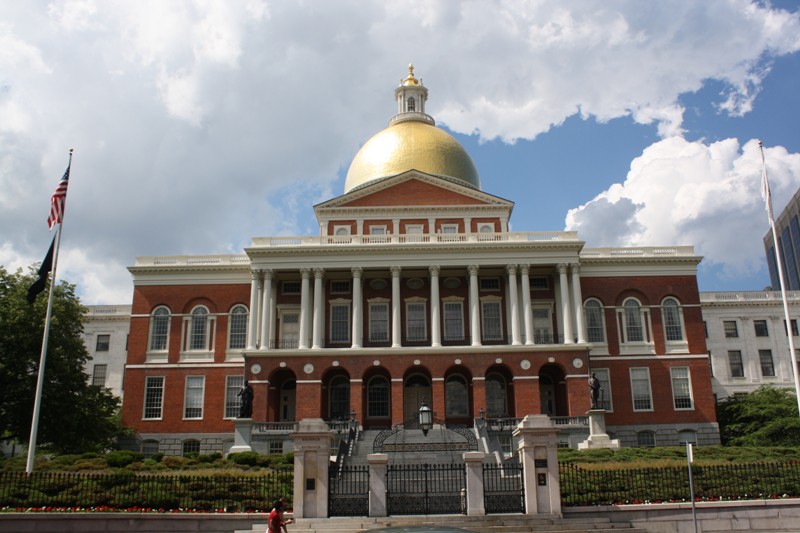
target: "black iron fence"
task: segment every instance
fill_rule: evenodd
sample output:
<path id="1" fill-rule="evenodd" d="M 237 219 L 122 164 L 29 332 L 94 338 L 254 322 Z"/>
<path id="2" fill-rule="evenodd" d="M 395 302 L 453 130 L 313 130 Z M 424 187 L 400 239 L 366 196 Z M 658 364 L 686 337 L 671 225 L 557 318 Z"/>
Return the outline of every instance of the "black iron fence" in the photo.
<path id="1" fill-rule="evenodd" d="M 48 472 L 35 472 L 30 475 L 23 473 L 0 472 L 0 507 L 17 508 L 93 509 L 124 510 L 149 509 L 168 511 L 177 510 L 219 511 L 270 511 L 275 500 L 281 497 L 291 500 L 293 491 L 293 470 L 288 468 L 257 475 L 202 475 L 138 474 L 131 472 L 108 473 Z"/>
<path id="2" fill-rule="evenodd" d="M 328 508 L 329 516 L 369 516 L 369 465 L 344 465 L 339 468 L 330 468 L 329 473 L 329 503 Z"/>
<path id="3" fill-rule="evenodd" d="M 453 463 L 451 464 L 390 464 L 387 468 L 387 506 L 389 515 L 448 514 L 466 514 L 466 471 L 464 463 Z"/>
<path id="4" fill-rule="evenodd" d="M 496 513 L 525 513 L 525 502 L 522 465 L 518 462 L 509 461 L 501 464 L 491 463 L 483 464 L 484 505 L 487 514 Z"/>
<path id="5" fill-rule="evenodd" d="M 589 469 L 570 464 L 560 464 L 561 499 L 564 506 L 582 506 L 687 501 L 691 498 L 687 466 L 632 469 Z M 692 465 L 695 499 L 704 501 L 766 499 L 800 496 L 800 460 L 791 462 L 749 463 L 704 466 Z"/>

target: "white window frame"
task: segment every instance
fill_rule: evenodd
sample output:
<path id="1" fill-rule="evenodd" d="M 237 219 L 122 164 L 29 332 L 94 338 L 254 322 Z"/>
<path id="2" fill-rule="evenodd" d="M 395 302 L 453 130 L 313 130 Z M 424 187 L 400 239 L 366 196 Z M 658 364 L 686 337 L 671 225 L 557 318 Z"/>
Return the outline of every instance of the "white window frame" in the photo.
<path id="1" fill-rule="evenodd" d="M 532 302 L 531 307 L 531 311 L 533 319 L 533 328 L 534 342 L 537 344 L 559 344 L 558 332 L 554 331 L 553 322 L 553 303 Z M 546 327 L 537 327 L 538 320 L 546 320 Z M 536 318 L 537 311 L 546 313 L 546 317 Z"/>
<path id="2" fill-rule="evenodd" d="M 227 347 L 228 351 L 240 352 L 246 348 L 249 319 L 249 313 L 246 306 L 242 304 L 236 304 L 230 309 L 228 316 Z M 234 317 L 237 317 L 237 321 L 241 319 L 241 315 L 244 315 L 243 331 L 234 331 Z M 241 346 L 232 346 L 232 340 L 236 334 L 241 336 Z M 238 328 L 241 329 L 241 324 L 237 324 Z"/>
<path id="3" fill-rule="evenodd" d="M 620 353 L 624 355 L 636 353 L 641 353 L 642 351 L 653 352 L 654 348 L 651 335 L 652 329 L 651 318 L 649 310 L 635 297 L 630 297 L 625 299 L 617 310 L 617 320 L 618 336 L 620 344 Z M 634 301 L 639 307 L 638 318 L 642 332 L 642 340 L 633 340 L 629 339 L 630 328 L 627 320 L 628 316 L 628 311 L 627 304 Z"/>
<path id="4" fill-rule="evenodd" d="M 456 223 L 445 223 L 440 226 L 440 230 L 442 234 L 457 234 L 458 232 L 458 224 Z"/>
<path id="5" fill-rule="evenodd" d="M 652 388 L 650 376 L 650 371 L 648 367 L 629 367 L 629 372 L 631 387 L 631 398 L 633 410 L 635 412 L 653 412 L 653 401 Z M 649 408 L 637 407 L 637 392 L 644 392 L 641 386 L 646 381 L 647 396 L 647 400 L 649 403 Z"/>
<path id="6" fill-rule="evenodd" d="M 204 411 L 205 375 L 191 375 L 185 377 L 183 413 L 183 420 L 203 420 Z M 199 414 L 189 414 L 189 409 L 199 410 Z"/>
<path id="7" fill-rule="evenodd" d="M 730 378 L 735 380 L 744 379 L 746 376 L 746 371 L 742 354 L 742 350 L 727 350 L 727 359 L 729 371 Z M 741 370 L 741 375 L 734 375 L 734 370 L 733 357 L 738 356 L 738 365 Z"/>
<path id="8" fill-rule="evenodd" d="M 694 410 L 694 404 L 692 390 L 690 367 L 682 366 L 680 367 L 671 367 L 670 372 L 673 409 L 677 411 L 687 411 Z M 679 401 L 686 401 L 688 396 L 688 406 L 678 406 Z M 683 387 L 687 390 L 682 391 Z"/>
<path id="9" fill-rule="evenodd" d="M 738 329 L 738 325 L 736 320 L 723 320 L 723 334 L 725 338 L 739 338 Z M 728 325 L 733 324 L 733 331 L 729 331 Z"/>
<path id="10" fill-rule="evenodd" d="M 481 326 L 481 336 L 482 340 L 493 341 L 499 341 L 504 340 L 503 319 L 503 311 L 502 298 L 498 296 L 485 296 L 480 298 Z M 487 324 L 487 318 L 497 320 L 497 325 L 496 330 L 491 331 Z M 496 307 L 497 317 L 487 317 L 487 306 Z"/>
<path id="11" fill-rule="evenodd" d="M 170 333 L 172 313 L 168 307 L 164 306 L 158 306 L 150 313 L 150 320 L 148 338 L 147 362 L 166 362 L 169 348 Z M 159 340 L 163 336 L 163 347 L 153 348 L 155 334 L 159 336 Z M 161 325 L 162 321 L 165 327 L 163 333 L 156 331 L 157 326 Z M 166 314 L 159 313 L 163 310 Z"/>
<path id="12" fill-rule="evenodd" d="M 598 298 L 588 298 L 584 303 L 584 315 L 586 327 L 587 341 L 595 345 L 602 346 L 607 346 L 607 340 L 605 314 L 603 304 Z M 602 336 L 602 340 L 599 341 L 595 340 L 591 340 L 590 329 L 590 319 L 589 312 L 587 312 L 587 305 L 590 304 L 597 304 L 597 310 L 599 313 L 599 319 L 600 323 L 599 330 Z"/>
<path id="13" fill-rule="evenodd" d="M 105 388 L 106 386 L 108 375 L 108 364 L 102 363 L 104 364 L 97 364 L 93 365 L 92 373 L 92 377 L 91 384 L 101 388 Z"/>
<path id="14" fill-rule="evenodd" d="M 371 342 L 387 342 L 391 339 L 390 309 L 389 305 L 390 301 L 384 298 L 369 299 L 367 305 L 369 311 L 368 334 L 368 340 Z M 378 335 L 374 336 L 373 325 L 377 325 L 380 324 L 384 324 L 385 334 L 385 338 L 378 338 Z M 377 320 L 375 316 L 375 309 L 380 307 L 382 312 L 385 312 L 385 319 Z"/>
<path id="15" fill-rule="evenodd" d="M 205 305 L 198 305 L 193 308 L 189 314 L 183 317 L 183 326 L 182 337 L 183 341 L 182 360 L 205 361 L 213 359 L 213 349 L 215 342 L 216 318 Z M 198 326 L 196 322 L 201 313 L 205 322 L 202 342 L 202 346 L 196 348 L 194 344 L 195 328 Z"/>
<path id="16" fill-rule="evenodd" d="M 233 419 L 238 417 L 241 404 L 241 399 L 239 393 L 244 385 L 244 375 L 228 375 L 226 378 L 226 382 L 225 405 L 223 411 L 223 419 Z"/>
<path id="17" fill-rule="evenodd" d="M 279 307 L 276 308 L 279 318 L 280 328 L 278 332 L 278 338 L 276 342 L 276 348 L 281 349 L 294 349 L 298 348 L 301 334 L 299 327 L 300 322 L 301 310 L 299 307 Z M 297 324 L 296 328 L 297 332 L 290 332 L 297 336 L 294 338 L 286 338 L 287 333 L 286 320 L 286 316 L 291 316 L 296 317 L 296 321 L 292 324 Z"/>
<path id="18" fill-rule="evenodd" d="M 688 353 L 688 343 L 685 326 L 683 307 L 678 299 L 671 296 L 663 299 L 661 305 L 662 322 L 666 349 L 667 353 Z M 680 339 L 669 340 L 671 327 L 674 333 L 675 328 L 679 328 Z M 670 320 L 676 320 L 678 324 L 669 324 Z M 672 312 L 677 316 L 671 317 L 667 316 Z"/>
<path id="19" fill-rule="evenodd" d="M 111 333 L 96 333 L 95 349 L 95 353 L 100 352 L 105 353 L 110 351 L 111 337 Z M 105 337 L 105 343 L 101 344 L 100 339 Z M 101 345 L 103 348 L 105 349 L 101 349 Z"/>
<path id="20" fill-rule="evenodd" d="M 351 301 L 346 299 L 335 299 L 329 301 L 329 342 L 332 344 L 351 344 L 351 333 L 352 329 L 351 320 Z M 343 331 L 344 337 L 335 336 L 333 331 L 337 331 L 337 335 L 342 332 L 336 330 L 335 326 L 340 325 L 336 320 L 341 321 L 341 317 L 336 317 L 337 313 L 343 310 L 346 315 L 346 325 Z"/>
<path id="21" fill-rule="evenodd" d="M 405 329 L 406 339 L 411 342 L 420 342 L 428 340 L 427 317 L 427 300 L 420 297 L 413 297 L 405 299 Z M 412 314 L 411 307 L 421 306 L 421 317 L 413 317 L 417 323 L 421 321 L 422 327 L 422 335 L 412 335 L 412 321 Z"/>
<path id="22" fill-rule="evenodd" d="M 143 405 L 142 420 L 163 420 L 163 410 L 165 394 L 165 376 L 146 376 L 145 379 L 143 399 Z M 148 409 L 154 410 L 158 410 L 158 416 L 148 416 Z M 148 403 L 152 391 L 153 401 L 149 406 Z M 155 397 L 157 393 L 157 398 Z"/>
<path id="23" fill-rule="evenodd" d="M 600 383 L 602 390 L 601 404 L 600 407 L 605 409 L 608 412 L 613 412 L 613 398 L 610 379 L 610 369 L 606 368 L 594 368 L 590 371 L 595 374 Z"/>
<path id="24" fill-rule="evenodd" d="M 454 296 L 450 297 L 442 298 L 441 314 L 442 312 L 442 341 L 456 342 L 465 340 L 464 325 L 464 298 Z M 458 306 L 458 316 L 460 327 L 460 332 L 454 331 L 448 332 L 448 306 Z"/>
<path id="25" fill-rule="evenodd" d="M 348 223 L 348 225 L 333 225 L 333 233 L 335 237 L 342 237 L 351 235 L 351 227 Z"/>
<path id="26" fill-rule="evenodd" d="M 773 379 L 778 377 L 775 362 L 775 358 L 772 349 L 758 349 L 758 353 L 759 369 L 762 378 L 769 379 Z M 764 363 L 761 355 L 766 355 L 768 354 L 770 359 L 769 363 L 772 370 L 771 376 L 764 373 Z"/>

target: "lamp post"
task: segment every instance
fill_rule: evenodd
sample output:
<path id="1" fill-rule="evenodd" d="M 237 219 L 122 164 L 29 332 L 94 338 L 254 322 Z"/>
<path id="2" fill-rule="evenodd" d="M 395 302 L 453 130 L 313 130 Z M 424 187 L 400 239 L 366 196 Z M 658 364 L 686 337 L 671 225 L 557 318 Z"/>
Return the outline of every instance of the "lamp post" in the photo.
<path id="1" fill-rule="evenodd" d="M 422 431 L 424 436 L 427 436 L 428 432 L 433 426 L 433 413 L 431 409 L 423 399 L 423 401 L 418 411 L 419 419 L 419 426 Z"/>

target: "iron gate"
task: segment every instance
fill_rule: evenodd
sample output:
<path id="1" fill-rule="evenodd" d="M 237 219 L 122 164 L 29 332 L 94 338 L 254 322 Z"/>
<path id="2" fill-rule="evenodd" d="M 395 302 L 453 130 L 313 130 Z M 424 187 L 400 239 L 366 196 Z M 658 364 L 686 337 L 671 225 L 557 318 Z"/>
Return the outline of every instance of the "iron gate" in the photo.
<path id="1" fill-rule="evenodd" d="M 369 465 L 346 465 L 339 467 L 331 467 L 329 471 L 329 493 L 328 510 L 329 516 L 369 516 Z"/>
<path id="2" fill-rule="evenodd" d="M 486 513 L 525 513 L 525 504 L 523 478 L 523 466 L 517 462 L 508 462 L 503 464 L 488 463 L 483 465 L 484 501 Z"/>
<path id="3" fill-rule="evenodd" d="M 449 464 L 425 464 L 387 465 L 387 510 L 390 515 L 466 514 L 466 471 L 464 463 L 453 463 Z"/>

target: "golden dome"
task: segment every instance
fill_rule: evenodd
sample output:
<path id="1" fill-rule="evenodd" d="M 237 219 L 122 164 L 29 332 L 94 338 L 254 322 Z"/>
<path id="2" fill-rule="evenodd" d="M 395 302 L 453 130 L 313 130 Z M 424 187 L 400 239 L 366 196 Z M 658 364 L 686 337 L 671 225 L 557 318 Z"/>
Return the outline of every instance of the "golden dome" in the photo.
<path id="1" fill-rule="evenodd" d="M 480 179 L 471 157 L 455 138 L 441 129 L 427 123 L 415 120 L 408 120 L 394 123 L 375 135 L 364 144 L 353 160 L 346 176 L 345 193 L 374 180 L 400 174 L 413 169 L 426 173 L 459 181 L 480 190 Z"/>

